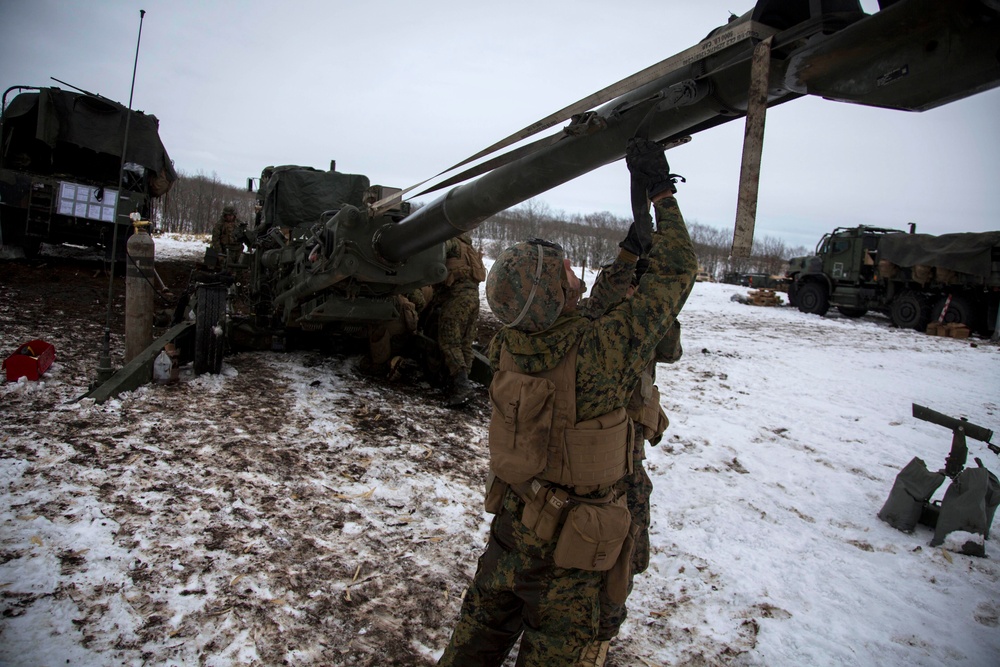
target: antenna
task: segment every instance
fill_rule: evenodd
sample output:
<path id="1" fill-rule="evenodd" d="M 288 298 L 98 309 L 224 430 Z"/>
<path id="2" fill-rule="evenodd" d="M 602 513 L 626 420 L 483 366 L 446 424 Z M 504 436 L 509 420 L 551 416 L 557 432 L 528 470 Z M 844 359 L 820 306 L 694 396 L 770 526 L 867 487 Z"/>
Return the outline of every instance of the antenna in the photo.
<path id="1" fill-rule="evenodd" d="M 107 303 L 107 312 L 103 343 L 97 371 L 98 382 L 103 383 L 110 379 L 113 372 L 110 355 L 111 318 L 114 282 L 114 270 L 117 259 L 117 253 L 119 222 L 118 221 L 120 204 L 122 199 L 122 191 L 124 187 L 124 170 L 128 141 L 138 57 L 141 40 L 142 24 L 146 10 L 140 10 L 140 19 L 128 107 L 119 173 L 119 187 L 115 205 L 111 253 L 111 263 Z"/>

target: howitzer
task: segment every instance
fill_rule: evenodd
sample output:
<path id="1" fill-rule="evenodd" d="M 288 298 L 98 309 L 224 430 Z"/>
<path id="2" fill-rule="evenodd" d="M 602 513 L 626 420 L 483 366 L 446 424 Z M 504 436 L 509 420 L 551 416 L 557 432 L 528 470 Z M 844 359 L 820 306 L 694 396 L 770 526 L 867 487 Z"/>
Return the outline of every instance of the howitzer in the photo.
<path id="1" fill-rule="evenodd" d="M 627 139 L 639 133 L 668 147 L 685 142 L 691 135 L 751 114 L 762 127 L 764 109 L 806 95 L 903 110 L 922 111 L 999 85 L 1000 77 L 995 45 L 1000 39 L 1000 6 L 980 0 L 904 0 L 882 2 L 876 14 L 866 14 L 856 0 L 760 0 L 753 10 L 713 30 L 700 43 L 527 127 L 457 166 L 464 165 L 569 119 L 563 130 L 447 179 L 446 185 L 476 176 L 409 215 L 402 201 L 405 191 L 368 190 L 366 177 L 340 175 L 354 184 L 336 183 L 345 196 L 331 205 L 317 232 L 299 234 L 297 243 L 280 242 L 280 253 L 263 253 L 260 259 L 270 273 L 258 291 L 269 294 L 280 320 L 299 326 L 358 324 L 397 317 L 386 297 L 444 279 L 441 244 L 460 233 L 474 229 L 490 216 L 623 157 Z M 760 146 L 746 151 L 741 196 L 755 201 L 754 161 L 760 158 Z M 753 230 L 752 219 L 739 224 L 734 246 L 748 252 Z M 271 195 L 264 176 L 261 188 L 266 227 Z M 316 225 L 316 217 L 277 223 L 283 227 Z M 741 210 L 754 211 L 751 200 Z"/>
<path id="2" fill-rule="evenodd" d="M 751 248 L 765 109 L 809 94 L 845 102 L 919 112 L 1000 86 L 1000 65 L 995 52 L 1000 39 L 1000 5 L 994 0 L 881 0 L 879 11 L 868 15 L 857 0 L 759 0 L 752 10 L 712 30 L 702 41 L 628 78 L 611 85 L 519 131 L 456 166 L 466 170 L 438 185 L 451 188 L 427 205 L 411 213 L 401 191 L 371 185 L 366 176 L 296 167 L 264 169 L 258 194 L 262 212 L 249 253 L 252 320 L 259 327 L 355 333 L 373 339 L 401 314 L 395 297 L 445 279 L 444 241 L 476 227 L 493 215 L 623 157 L 628 138 L 640 135 L 669 147 L 683 143 L 698 133 L 744 117 L 747 124 L 733 253 L 746 255 Z M 214 329 L 218 312 L 226 313 L 216 296 L 205 295 L 211 317 L 187 316 Z M 495 157 L 487 157 L 567 121 L 563 129 Z M 209 346 L 222 344 L 206 332 L 197 336 Z M 282 206 L 295 198 L 304 206 Z"/>
<path id="3" fill-rule="evenodd" d="M 951 449 L 946 459 L 944 473 L 949 477 L 953 478 L 964 469 L 968 454 L 966 436 L 989 444 L 994 431 L 973 424 L 964 418 L 952 418 L 928 408 L 914 403 L 912 407 L 912 414 L 915 418 L 945 427 L 953 431 L 953 437 Z"/>

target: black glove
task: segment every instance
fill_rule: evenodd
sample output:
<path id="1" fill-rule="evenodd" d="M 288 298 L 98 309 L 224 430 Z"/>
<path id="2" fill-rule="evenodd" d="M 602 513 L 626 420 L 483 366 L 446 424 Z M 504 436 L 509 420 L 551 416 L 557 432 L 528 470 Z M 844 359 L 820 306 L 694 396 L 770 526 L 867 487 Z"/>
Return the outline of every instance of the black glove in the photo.
<path id="1" fill-rule="evenodd" d="M 674 186 L 675 176 L 670 174 L 669 165 L 662 146 L 655 142 L 644 138 L 634 137 L 628 140 L 626 151 L 626 164 L 634 179 L 638 179 L 643 186 L 647 197 L 651 200 L 664 192 L 677 192 Z"/>

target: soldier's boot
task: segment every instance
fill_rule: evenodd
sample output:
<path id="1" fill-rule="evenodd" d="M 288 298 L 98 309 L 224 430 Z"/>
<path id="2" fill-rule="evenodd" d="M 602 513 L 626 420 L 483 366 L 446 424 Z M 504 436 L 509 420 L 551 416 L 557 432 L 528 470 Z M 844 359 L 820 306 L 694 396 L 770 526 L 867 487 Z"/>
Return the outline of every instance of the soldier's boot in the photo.
<path id="1" fill-rule="evenodd" d="M 460 407 L 469 401 L 473 396 L 475 389 L 466 372 L 462 371 L 453 376 L 453 387 L 451 392 L 445 402 L 445 407 Z"/>
<path id="2" fill-rule="evenodd" d="M 610 644 L 610 640 L 594 640 L 583 653 L 576 667 L 603 667 L 605 663 Z"/>

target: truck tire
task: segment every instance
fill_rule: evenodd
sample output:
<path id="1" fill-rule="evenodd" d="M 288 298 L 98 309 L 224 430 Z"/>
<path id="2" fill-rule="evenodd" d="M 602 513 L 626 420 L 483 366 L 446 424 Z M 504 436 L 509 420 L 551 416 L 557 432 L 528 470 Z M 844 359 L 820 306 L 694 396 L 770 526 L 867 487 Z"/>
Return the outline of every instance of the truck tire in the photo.
<path id="1" fill-rule="evenodd" d="M 858 307 L 838 306 L 837 308 L 840 314 L 849 318 L 859 318 L 863 316 L 868 312 L 867 309 Z"/>
<path id="2" fill-rule="evenodd" d="M 892 302 L 890 313 L 891 320 L 897 327 L 924 331 L 930 321 L 931 311 L 927 298 L 922 294 L 912 291 L 905 291 Z"/>
<path id="3" fill-rule="evenodd" d="M 965 324 L 971 331 L 977 331 L 981 328 L 982 324 L 977 316 L 978 312 L 971 300 L 961 295 L 953 295 L 943 319 L 943 323 L 958 323 Z M 932 308 L 930 321 L 939 321 L 948 297 L 944 296 L 938 299 Z"/>
<path id="4" fill-rule="evenodd" d="M 793 307 L 797 307 L 798 305 L 797 301 L 798 289 L 798 283 L 794 280 L 789 284 L 787 293 L 789 305 Z"/>
<path id="5" fill-rule="evenodd" d="M 829 308 L 829 300 L 825 288 L 821 284 L 814 282 L 810 282 L 802 285 L 796 290 L 796 301 L 798 309 L 804 313 L 816 314 L 822 316 L 826 314 Z"/>
<path id="6" fill-rule="evenodd" d="M 224 323 L 226 300 L 226 288 L 219 286 L 198 286 L 196 293 L 195 341 L 194 354 L 194 371 L 196 376 L 205 373 L 218 374 L 221 370 L 222 360 L 224 352 L 225 334 L 218 332 Z"/>

